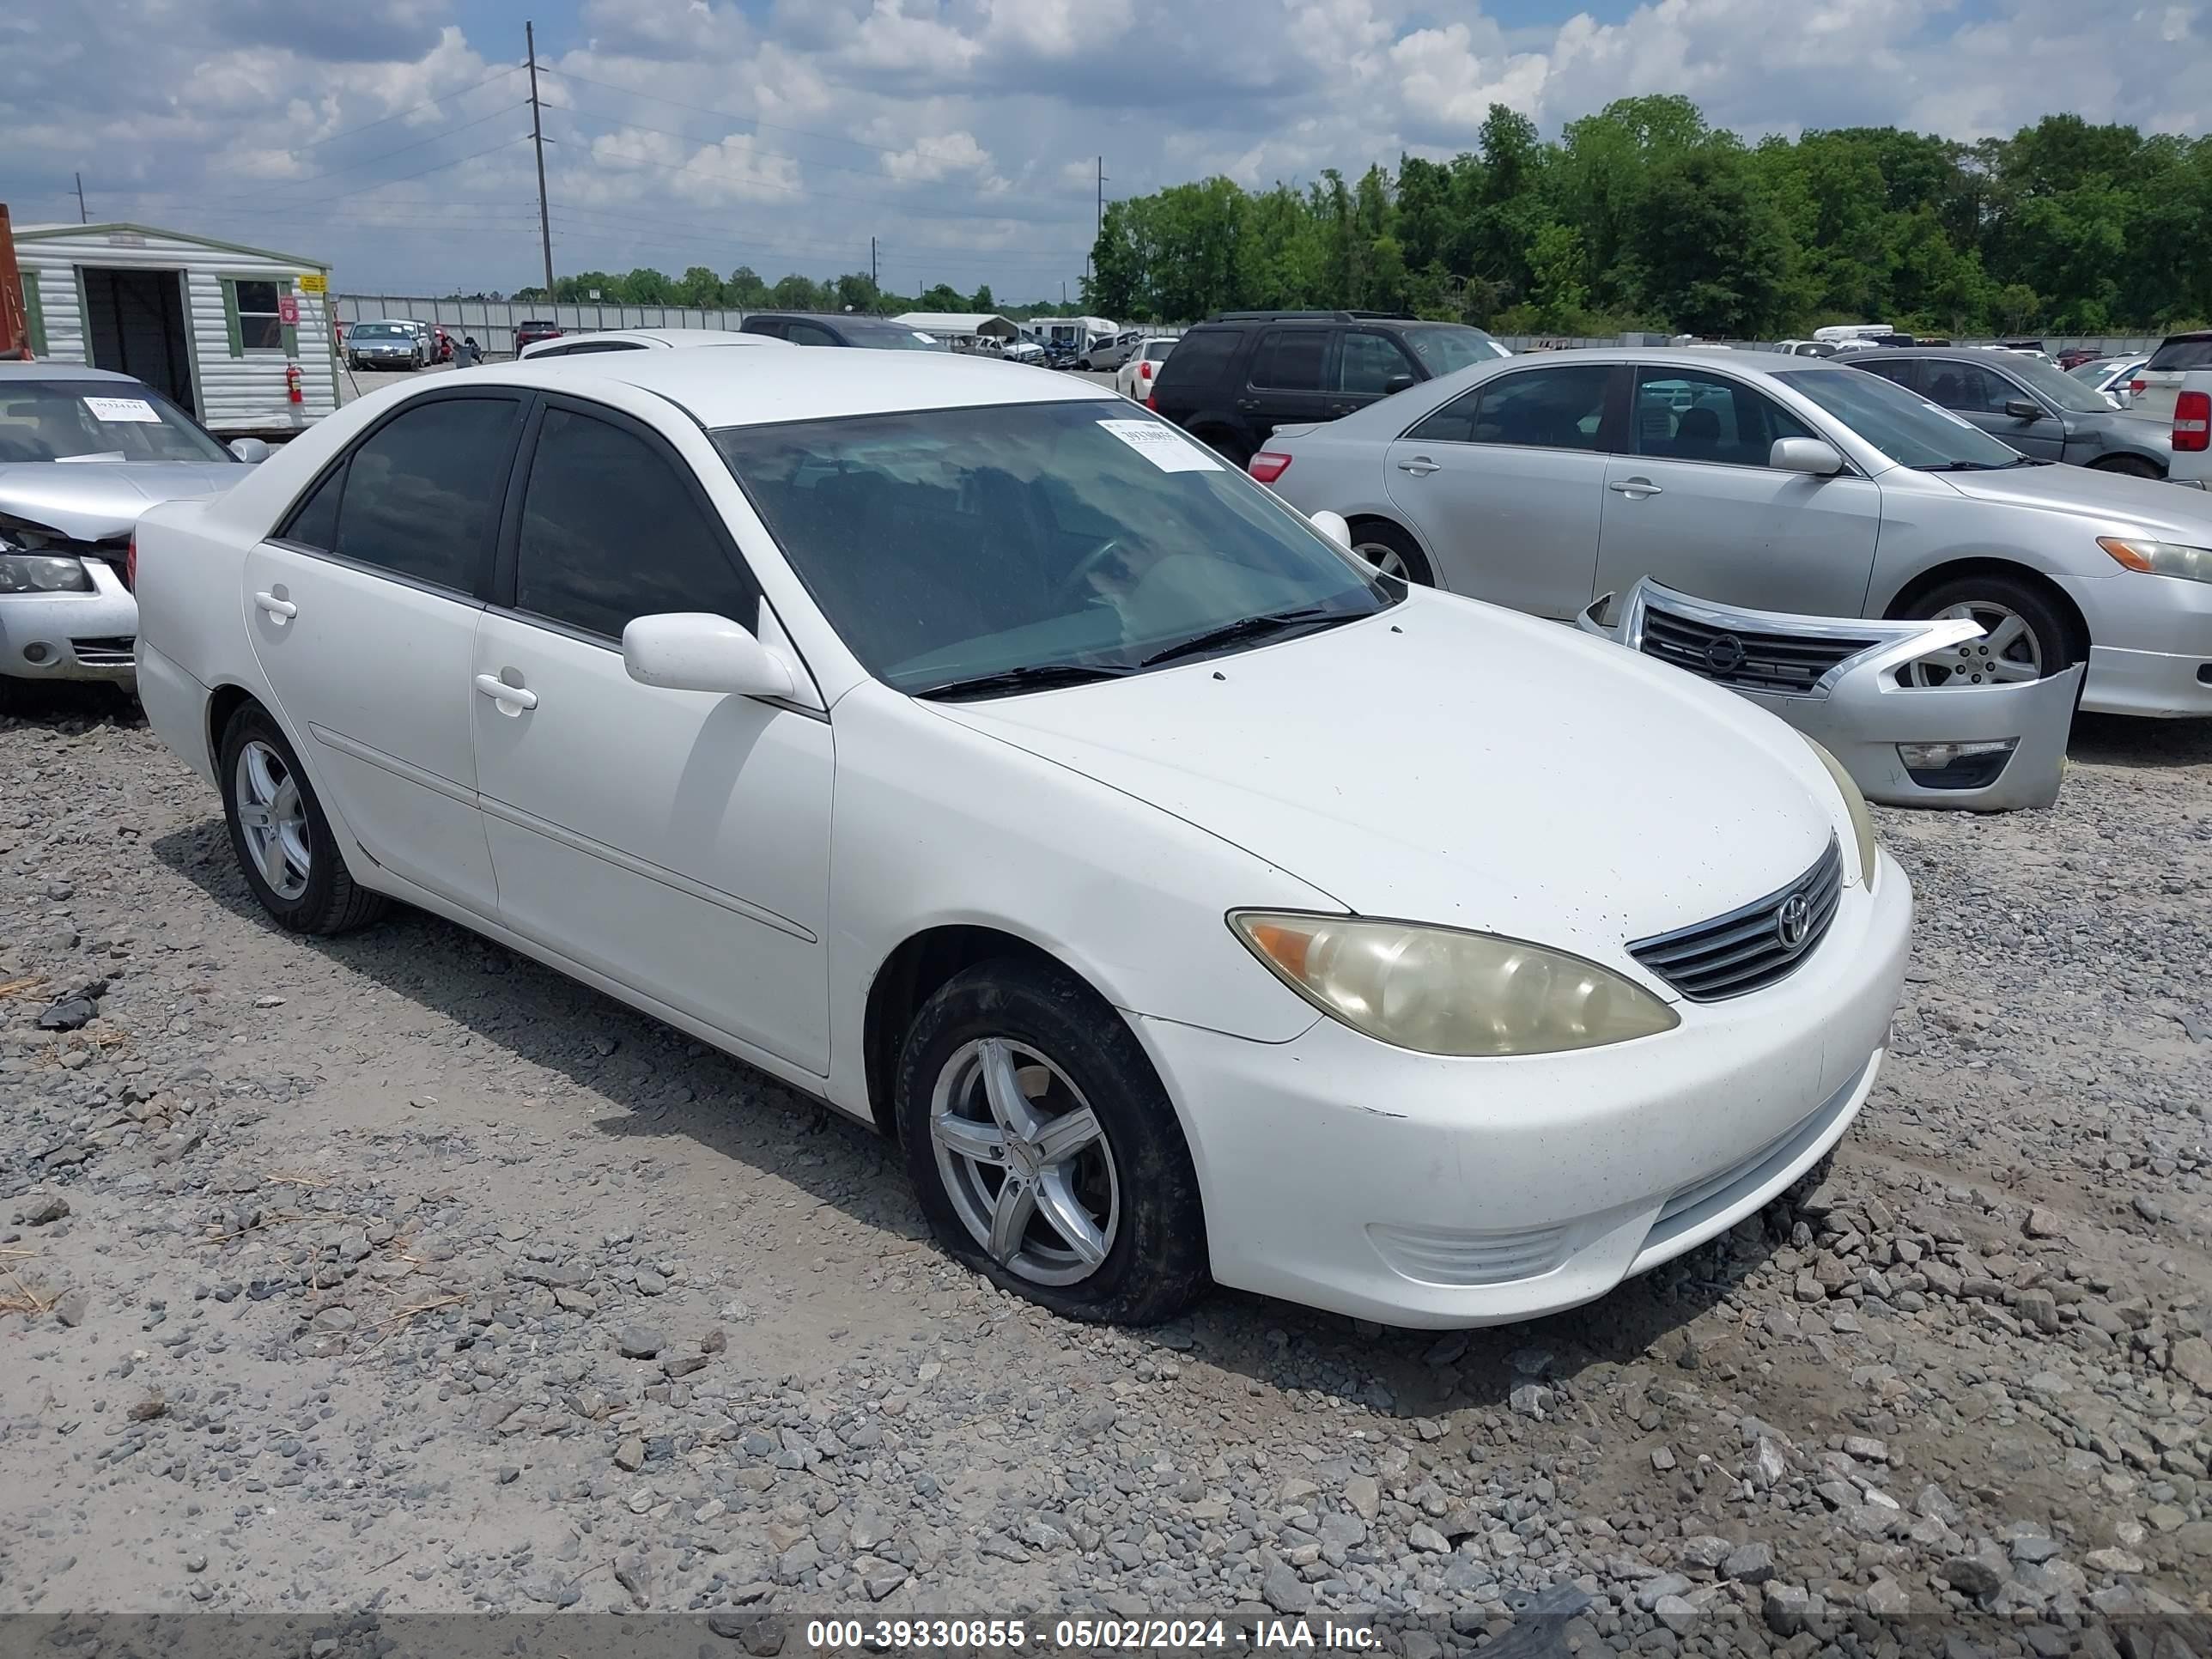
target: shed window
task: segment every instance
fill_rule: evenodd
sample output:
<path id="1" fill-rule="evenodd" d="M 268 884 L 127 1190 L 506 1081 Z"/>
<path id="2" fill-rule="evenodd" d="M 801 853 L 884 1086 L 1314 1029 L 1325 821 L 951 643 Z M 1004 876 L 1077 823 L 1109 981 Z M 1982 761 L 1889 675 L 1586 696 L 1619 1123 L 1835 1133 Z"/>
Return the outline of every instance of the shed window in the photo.
<path id="1" fill-rule="evenodd" d="M 240 343 L 245 349 L 284 349 L 283 325 L 278 313 L 278 284 L 273 281 L 238 280 L 234 284 Z"/>

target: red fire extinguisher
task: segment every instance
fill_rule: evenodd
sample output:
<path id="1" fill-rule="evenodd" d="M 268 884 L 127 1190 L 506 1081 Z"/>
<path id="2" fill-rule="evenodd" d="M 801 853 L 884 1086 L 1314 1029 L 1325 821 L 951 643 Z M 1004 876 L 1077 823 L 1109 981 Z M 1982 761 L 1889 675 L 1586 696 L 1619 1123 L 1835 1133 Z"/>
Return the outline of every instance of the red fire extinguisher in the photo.
<path id="1" fill-rule="evenodd" d="M 291 404 L 301 404 L 304 403 L 302 370 L 297 362 L 288 363 L 286 375 L 288 398 Z"/>

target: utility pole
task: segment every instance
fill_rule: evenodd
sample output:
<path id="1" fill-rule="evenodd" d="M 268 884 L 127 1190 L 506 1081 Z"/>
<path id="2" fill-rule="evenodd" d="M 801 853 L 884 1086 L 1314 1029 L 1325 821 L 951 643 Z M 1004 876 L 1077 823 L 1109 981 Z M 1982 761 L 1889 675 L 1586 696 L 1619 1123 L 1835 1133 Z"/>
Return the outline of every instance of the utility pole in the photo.
<path id="1" fill-rule="evenodd" d="M 76 191 L 80 205 L 80 223 L 88 223 L 88 216 L 86 207 L 82 179 L 82 174 L 80 170 L 75 173 Z"/>
<path id="2" fill-rule="evenodd" d="M 871 235 L 871 275 L 872 285 L 879 289 L 879 279 L 878 267 L 878 248 L 877 237 Z"/>
<path id="3" fill-rule="evenodd" d="M 1103 232 L 1103 185 L 1106 181 L 1103 167 L 1103 159 L 1102 155 L 1097 158 L 1097 199 L 1094 225 L 1094 251 L 1098 234 Z M 1085 276 L 1087 288 L 1092 271 L 1091 253 L 1086 252 Z"/>
<path id="4" fill-rule="evenodd" d="M 547 302 L 550 306 L 556 300 L 550 238 L 550 215 L 548 211 L 543 151 L 543 140 L 534 47 L 534 25 L 526 21 L 526 40 L 529 66 L 530 94 L 541 224 L 541 239 Z"/>

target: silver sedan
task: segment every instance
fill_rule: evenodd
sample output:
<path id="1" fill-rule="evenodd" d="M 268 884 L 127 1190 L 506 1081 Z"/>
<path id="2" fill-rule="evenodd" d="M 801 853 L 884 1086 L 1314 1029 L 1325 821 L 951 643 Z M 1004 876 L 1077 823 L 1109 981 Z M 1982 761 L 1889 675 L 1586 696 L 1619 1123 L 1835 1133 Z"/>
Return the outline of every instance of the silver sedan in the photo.
<path id="1" fill-rule="evenodd" d="M 1969 684 L 2038 679 L 2087 661 L 2086 709 L 2148 715 L 2212 715 L 2212 501 L 2200 490 L 2032 459 L 1909 391 L 1862 369 L 1774 354 L 1621 347 L 1480 365 L 1427 382 L 1330 423 L 1279 428 L 1250 469 L 1302 510 L 1341 513 L 1368 558 L 1401 576 L 1563 622 L 1644 576 L 1713 601 L 1806 615 L 1972 618 L 1984 636 L 1909 671 L 1917 683 Z"/>

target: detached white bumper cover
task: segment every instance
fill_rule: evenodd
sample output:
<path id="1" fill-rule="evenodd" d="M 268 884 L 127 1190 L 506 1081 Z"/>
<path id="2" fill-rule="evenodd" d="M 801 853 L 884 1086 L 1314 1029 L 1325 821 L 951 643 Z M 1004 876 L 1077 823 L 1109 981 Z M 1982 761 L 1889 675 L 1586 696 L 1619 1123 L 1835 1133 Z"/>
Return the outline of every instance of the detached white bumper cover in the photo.
<path id="1" fill-rule="evenodd" d="M 1619 600 L 1606 595 L 1582 614 L 1581 629 L 1698 674 L 1766 709 L 1830 750 L 1869 799 L 1888 805 L 1986 811 L 2048 807 L 2058 794 L 2068 739 L 2085 672 L 2081 665 L 2032 682 L 1934 686 L 1900 684 L 1899 671 L 1911 663 L 1979 640 L 1983 630 L 1969 619 L 1898 621 L 1808 617 L 1725 605 L 1692 598 L 1643 577 Z"/>

